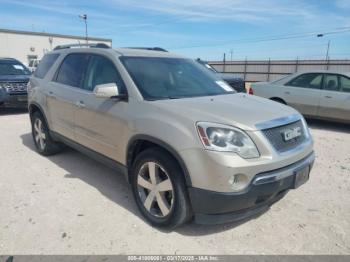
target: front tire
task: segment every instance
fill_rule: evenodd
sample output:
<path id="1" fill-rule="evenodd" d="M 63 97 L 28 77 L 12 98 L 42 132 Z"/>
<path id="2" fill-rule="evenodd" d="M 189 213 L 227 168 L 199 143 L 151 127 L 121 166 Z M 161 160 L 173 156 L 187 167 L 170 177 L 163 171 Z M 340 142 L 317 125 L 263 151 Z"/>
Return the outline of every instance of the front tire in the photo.
<path id="1" fill-rule="evenodd" d="M 131 181 L 133 194 L 137 205 L 142 214 L 150 224 L 156 227 L 164 228 L 169 230 L 180 226 L 188 221 L 191 217 L 191 210 L 184 177 L 181 169 L 173 157 L 164 150 L 156 148 L 150 148 L 140 153 L 135 160 L 131 172 Z"/>
<path id="2" fill-rule="evenodd" d="M 50 134 L 49 129 L 45 120 L 41 113 L 37 112 L 36 112 L 31 116 L 32 132 L 33 139 L 37 150 L 41 155 L 48 156 L 53 155 L 61 151 L 63 147 L 60 143 L 56 142 L 51 138 Z"/>

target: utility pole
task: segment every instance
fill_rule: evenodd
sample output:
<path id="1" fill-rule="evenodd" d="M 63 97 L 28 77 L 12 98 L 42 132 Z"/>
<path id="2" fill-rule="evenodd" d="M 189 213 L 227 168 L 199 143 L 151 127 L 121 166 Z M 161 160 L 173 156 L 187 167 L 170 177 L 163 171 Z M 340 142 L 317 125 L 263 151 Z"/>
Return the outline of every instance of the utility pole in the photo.
<path id="1" fill-rule="evenodd" d="M 248 63 L 247 59 L 248 59 L 246 55 L 245 59 L 244 68 L 244 81 L 246 81 L 247 69 L 248 64 L 246 63 Z"/>
<path id="2" fill-rule="evenodd" d="M 226 62 L 226 53 L 224 53 L 223 60 L 223 72 L 225 72 Z"/>
<path id="3" fill-rule="evenodd" d="M 85 38 L 87 45 L 88 43 L 88 36 L 87 21 L 87 14 L 82 14 L 84 15 L 79 15 L 80 18 L 84 20 L 85 24 Z"/>
<path id="4" fill-rule="evenodd" d="M 231 63 L 233 60 L 233 50 L 232 48 L 230 52 L 231 56 Z"/>
<path id="5" fill-rule="evenodd" d="M 329 56 L 330 46 L 331 41 L 329 39 L 327 46 L 326 61 L 327 62 L 326 69 L 329 70 L 329 66 L 330 58 Z"/>
<path id="6" fill-rule="evenodd" d="M 326 61 L 329 61 L 329 55 L 330 45 L 331 41 L 329 39 L 327 46 L 326 59 Z"/>
<path id="7" fill-rule="evenodd" d="M 299 57 L 296 58 L 295 69 L 295 73 L 299 72 L 298 71 Z"/>
<path id="8" fill-rule="evenodd" d="M 330 58 L 329 60 L 329 55 L 331 40 L 329 40 L 327 46 L 326 58 L 325 60 L 327 64 L 327 71 L 329 67 L 329 62 Z M 318 36 L 316 37 L 321 38 L 325 36 L 326 35 L 322 33 L 316 35 Z"/>

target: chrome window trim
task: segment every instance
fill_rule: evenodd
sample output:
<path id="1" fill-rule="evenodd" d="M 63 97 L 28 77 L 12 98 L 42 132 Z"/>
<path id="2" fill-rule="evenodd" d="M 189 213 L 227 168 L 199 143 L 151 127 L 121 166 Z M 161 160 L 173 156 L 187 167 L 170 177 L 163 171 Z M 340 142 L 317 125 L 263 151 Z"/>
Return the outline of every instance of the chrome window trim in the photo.
<path id="1" fill-rule="evenodd" d="M 302 120 L 301 116 L 297 114 L 295 114 L 288 116 L 275 119 L 260 123 L 256 124 L 255 127 L 260 130 L 268 129 L 276 127 L 285 125 Z"/>

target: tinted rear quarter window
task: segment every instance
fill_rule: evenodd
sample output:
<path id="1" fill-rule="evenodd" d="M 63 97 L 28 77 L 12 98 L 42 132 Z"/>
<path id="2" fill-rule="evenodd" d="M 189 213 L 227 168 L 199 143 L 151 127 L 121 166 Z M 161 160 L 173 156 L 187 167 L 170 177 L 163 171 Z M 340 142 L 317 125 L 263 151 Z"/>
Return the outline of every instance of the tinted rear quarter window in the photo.
<path id="1" fill-rule="evenodd" d="M 60 67 L 57 75 L 56 82 L 69 86 L 81 88 L 86 69 L 87 66 L 89 61 L 89 56 L 86 54 L 80 53 L 78 54 L 70 54 L 65 58 Z"/>
<path id="2" fill-rule="evenodd" d="M 47 73 L 55 62 L 59 56 L 59 54 L 49 54 L 45 55 L 39 64 L 36 70 L 35 71 L 34 76 L 40 78 L 44 78 Z"/>

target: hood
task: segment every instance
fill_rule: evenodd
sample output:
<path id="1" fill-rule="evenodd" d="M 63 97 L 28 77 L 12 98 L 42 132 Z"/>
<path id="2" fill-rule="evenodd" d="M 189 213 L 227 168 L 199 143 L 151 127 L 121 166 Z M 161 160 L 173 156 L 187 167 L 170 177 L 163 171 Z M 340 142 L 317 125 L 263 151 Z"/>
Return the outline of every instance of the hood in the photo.
<path id="1" fill-rule="evenodd" d="M 0 75 L 0 82 L 28 82 L 30 77 L 30 75 Z"/>
<path id="2" fill-rule="evenodd" d="M 255 126 L 258 124 L 298 114 L 295 110 L 290 107 L 262 98 L 254 96 L 236 93 L 238 94 L 223 95 L 217 96 L 199 97 L 168 100 L 160 100 L 153 102 L 158 107 L 162 110 L 169 111 L 173 114 L 192 120 L 194 122 L 203 121 L 231 125 L 247 131 L 251 131 L 260 130 Z"/>
<path id="3" fill-rule="evenodd" d="M 244 81 L 242 80 L 244 79 L 239 76 L 234 74 L 222 73 L 218 73 L 218 76 L 224 80 L 227 81 Z"/>

